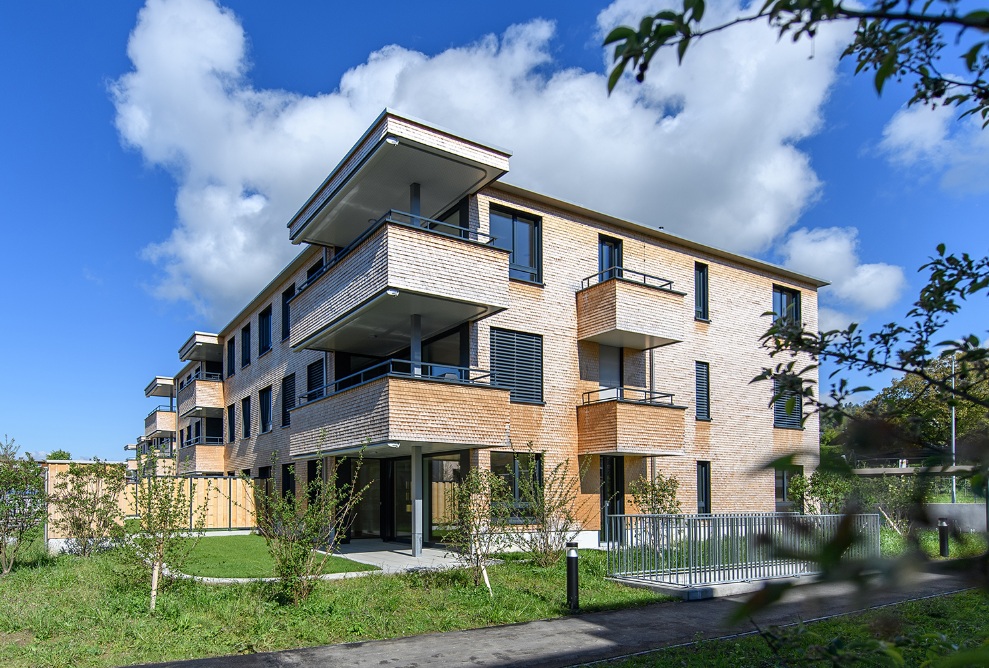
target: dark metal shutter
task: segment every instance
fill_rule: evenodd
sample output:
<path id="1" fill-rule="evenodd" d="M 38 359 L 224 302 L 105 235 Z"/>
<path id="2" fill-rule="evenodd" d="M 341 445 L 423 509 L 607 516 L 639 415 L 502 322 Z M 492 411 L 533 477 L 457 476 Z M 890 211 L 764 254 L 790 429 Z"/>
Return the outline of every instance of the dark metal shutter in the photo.
<path id="1" fill-rule="evenodd" d="M 795 428 L 802 428 L 802 403 L 797 393 L 793 391 L 786 391 L 774 401 L 774 427 Z M 780 392 L 778 380 L 774 380 L 774 396 Z M 787 412 L 787 404 L 791 399 L 795 400 L 793 402 L 792 412 Z"/>
<path id="2" fill-rule="evenodd" d="M 307 370 L 307 400 L 311 401 L 322 397 L 324 393 L 323 387 L 324 383 L 324 361 L 321 359 L 308 365 Z"/>
<path id="3" fill-rule="evenodd" d="M 494 384 L 511 389 L 511 401 L 521 402 L 541 403 L 543 399 L 543 372 L 542 335 L 491 328 L 491 357 L 492 377 Z"/>
<path id="4" fill-rule="evenodd" d="M 709 373 L 709 363 L 699 362 L 695 362 L 696 388 L 696 415 L 697 419 L 706 420 L 710 419 Z"/>
<path id="5" fill-rule="evenodd" d="M 282 426 L 289 426 L 291 423 L 291 415 L 290 410 L 296 406 L 296 391 L 295 374 L 292 374 L 282 379 L 281 393 L 282 415 Z"/>

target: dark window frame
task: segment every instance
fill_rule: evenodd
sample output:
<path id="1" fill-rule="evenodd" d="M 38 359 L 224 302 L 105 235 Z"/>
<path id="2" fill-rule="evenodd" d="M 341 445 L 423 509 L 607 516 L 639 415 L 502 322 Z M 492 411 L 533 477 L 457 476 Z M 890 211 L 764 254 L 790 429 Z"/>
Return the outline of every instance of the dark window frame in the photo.
<path id="1" fill-rule="evenodd" d="M 535 284 L 542 284 L 543 269 L 542 262 L 542 218 L 533 214 L 519 211 L 507 207 L 491 206 L 489 210 L 489 232 L 495 239 L 492 246 L 510 251 L 509 266 L 509 279 Z M 516 263 L 518 247 L 517 227 L 520 223 L 530 225 L 529 241 L 531 245 L 531 265 L 526 265 Z M 511 219 L 511 238 L 509 239 L 504 235 L 499 236 L 492 231 L 491 218 L 492 214 Z"/>
<path id="2" fill-rule="evenodd" d="M 259 358 L 268 352 L 272 349 L 272 330 L 273 312 L 272 305 L 269 304 L 266 308 L 261 311 L 258 316 L 258 356 Z"/>
<path id="3" fill-rule="evenodd" d="M 241 401 L 241 412 L 242 434 L 242 438 L 251 438 L 251 396 L 246 396 Z"/>
<path id="4" fill-rule="evenodd" d="M 232 335 L 227 341 L 227 370 L 226 377 L 228 378 L 234 376 L 236 372 L 236 336 Z"/>
<path id="5" fill-rule="evenodd" d="M 227 406 L 228 434 L 228 442 L 233 443 L 237 440 L 236 437 L 236 403 Z"/>
<path id="6" fill-rule="evenodd" d="M 259 433 L 264 434 L 269 432 L 273 429 L 272 419 L 273 397 L 273 389 L 270 385 L 259 390 Z"/>
<path id="7" fill-rule="evenodd" d="M 697 461 L 697 502 L 698 514 L 709 514 L 712 512 L 711 487 L 711 461 Z"/>
<path id="8" fill-rule="evenodd" d="M 710 383 L 710 367 L 709 363 L 700 361 L 695 361 L 695 407 L 696 419 L 702 421 L 711 421 Z"/>
<path id="9" fill-rule="evenodd" d="M 282 292 L 281 321 L 281 340 L 283 341 L 289 338 L 290 334 L 290 302 L 296 293 L 296 287 L 294 283 L 291 286 Z"/>
<path id="10" fill-rule="evenodd" d="M 791 323 L 795 326 L 800 326 L 802 322 L 801 303 L 801 293 L 799 290 L 779 285 L 773 285 L 773 304 L 774 324 L 778 326 Z"/>
<path id="11" fill-rule="evenodd" d="M 789 498 L 790 494 L 790 486 L 793 476 L 798 475 L 803 475 L 803 467 L 798 465 L 775 468 L 774 473 L 775 479 L 774 484 L 775 508 L 777 512 L 796 512 L 800 513 L 803 511 L 802 504 Z"/>
<path id="12" fill-rule="evenodd" d="M 526 512 L 528 508 L 527 504 L 521 497 L 519 486 L 519 480 L 523 474 L 533 469 L 533 473 L 538 480 L 537 485 L 541 488 L 545 483 L 544 471 L 545 461 L 543 453 L 517 452 L 496 452 L 491 452 L 491 472 L 503 480 L 509 488 L 512 498 L 510 511 L 510 521 L 514 523 L 524 523 L 531 520 L 531 513 Z M 510 469 L 500 474 L 495 467 L 503 468 L 494 462 L 498 459 L 504 459 L 510 458 L 508 465 Z M 523 463 L 520 459 L 531 457 L 535 457 L 535 466 L 530 468 L 530 463 Z"/>
<path id="13" fill-rule="evenodd" d="M 241 368 L 243 369 L 251 364 L 251 324 L 249 323 L 241 328 Z"/>
<path id="14" fill-rule="evenodd" d="M 709 265 L 695 261 L 695 278 L 694 282 L 695 294 L 695 319 L 706 322 L 710 320 L 709 307 Z"/>

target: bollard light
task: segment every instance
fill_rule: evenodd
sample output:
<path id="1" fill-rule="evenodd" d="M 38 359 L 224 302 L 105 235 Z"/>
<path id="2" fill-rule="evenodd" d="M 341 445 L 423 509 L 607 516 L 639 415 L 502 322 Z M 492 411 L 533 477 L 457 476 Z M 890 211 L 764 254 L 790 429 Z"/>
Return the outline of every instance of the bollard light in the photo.
<path id="1" fill-rule="evenodd" d="M 938 528 L 939 540 L 940 556 L 945 558 L 949 557 L 949 524 L 947 518 L 938 518 Z"/>
<path id="2" fill-rule="evenodd" d="M 571 612 L 577 612 L 579 608 L 578 556 L 577 542 L 569 542 L 566 544 L 567 552 L 567 601 L 568 607 Z"/>

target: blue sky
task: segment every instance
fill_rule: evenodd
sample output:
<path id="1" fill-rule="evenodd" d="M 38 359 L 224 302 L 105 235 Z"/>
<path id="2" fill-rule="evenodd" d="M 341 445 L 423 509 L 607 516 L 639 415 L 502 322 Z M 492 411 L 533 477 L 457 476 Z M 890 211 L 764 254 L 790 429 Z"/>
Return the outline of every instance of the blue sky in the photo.
<path id="1" fill-rule="evenodd" d="M 987 252 L 989 139 L 949 114 L 900 110 L 907 89 L 893 85 L 878 100 L 868 78 L 850 76 L 851 64 L 836 60 L 845 32 L 824 30 L 816 46 L 779 44 L 754 28 L 691 52 L 684 68 L 657 63 L 645 88 L 626 83 L 609 99 L 603 95 L 605 63 L 599 44 L 603 28 L 645 11 L 639 0 L 551 3 L 281 3 L 164 1 L 143 3 L 5 3 L 0 12 L 0 210 L 3 216 L 0 262 L 4 319 L 0 365 L 0 431 L 34 453 L 65 447 L 75 456 L 123 457 L 122 446 L 142 432 L 144 415 L 155 405 L 141 391 L 153 376 L 178 370 L 177 349 L 194 329 L 216 329 L 294 253 L 283 224 L 385 104 L 514 151 L 510 182 L 836 280 L 820 299 L 835 323 L 855 319 L 874 326 L 904 314 L 923 279 L 915 271 L 939 243 L 980 255 Z M 985 335 L 985 316 L 969 312 L 957 329 Z M 711 3 L 713 15 L 731 7 Z"/>

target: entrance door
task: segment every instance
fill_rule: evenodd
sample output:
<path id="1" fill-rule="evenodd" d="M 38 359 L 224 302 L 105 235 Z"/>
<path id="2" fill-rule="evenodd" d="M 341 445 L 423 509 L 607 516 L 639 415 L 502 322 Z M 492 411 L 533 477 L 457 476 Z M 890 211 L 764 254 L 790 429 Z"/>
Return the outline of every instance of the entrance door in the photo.
<path id="1" fill-rule="evenodd" d="M 600 541 L 609 542 L 610 538 L 609 533 L 610 527 L 607 519 L 608 515 L 624 514 L 624 456 L 601 455 L 600 459 L 601 489 L 601 522 Z"/>
<path id="2" fill-rule="evenodd" d="M 402 458 L 393 460 L 393 518 L 394 524 L 393 539 L 400 541 L 411 541 L 412 529 L 411 458 Z"/>

